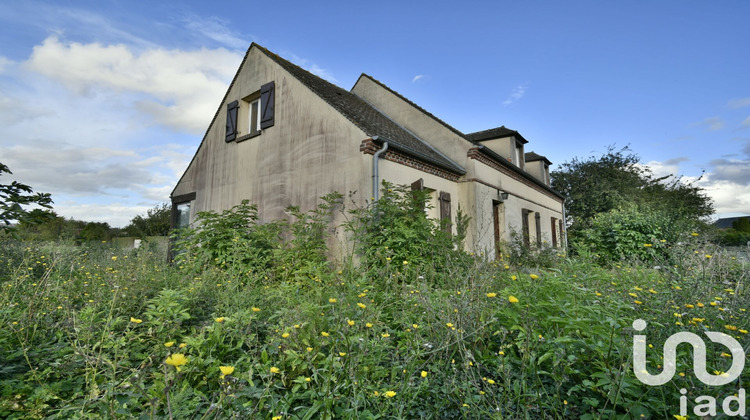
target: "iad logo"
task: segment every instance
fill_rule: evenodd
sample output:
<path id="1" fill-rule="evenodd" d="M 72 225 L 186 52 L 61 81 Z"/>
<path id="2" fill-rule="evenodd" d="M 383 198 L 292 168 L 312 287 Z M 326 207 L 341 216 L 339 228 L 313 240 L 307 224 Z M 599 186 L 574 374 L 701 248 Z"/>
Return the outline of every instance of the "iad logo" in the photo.
<path id="1" fill-rule="evenodd" d="M 697 378 L 706 385 L 715 386 L 724 385 L 737 379 L 744 369 L 745 357 L 743 347 L 732 337 L 724 333 L 707 331 L 705 333 L 711 341 L 722 344 L 730 350 L 733 359 L 731 367 L 726 373 L 718 375 L 709 374 L 706 369 L 706 347 L 704 341 L 696 334 L 689 332 L 681 332 L 671 335 L 664 344 L 663 359 L 663 371 L 656 375 L 649 374 L 646 369 L 646 336 L 637 334 L 633 336 L 634 373 L 641 382 L 653 386 L 663 385 L 672 379 L 676 371 L 676 351 L 678 344 L 687 343 L 693 347 L 693 358 L 694 372 Z M 644 331 L 648 323 L 641 319 L 633 321 L 633 328 L 637 331 Z"/>
<path id="2" fill-rule="evenodd" d="M 711 374 L 706 371 L 706 345 L 702 338 L 696 334 L 689 332 L 681 332 L 671 335 L 663 345 L 663 369 L 661 373 L 652 376 L 646 369 L 646 336 L 637 334 L 633 336 L 633 354 L 634 360 L 633 367 L 636 377 L 645 384 L 652 386 L 662 385 L 670 381 L 676 373 L 676 350 L 678 345 L 684 343 L 690 344 L 693 348 L 693 370 L 696 377 L 705 384 L 711 386 L 719 386 L 727 384 L 738 378 L 744 369 L 745 361 L 745 355 L 742 345 L 732 337 L 724 333 L 707 331 L 704 334 L 713 342 L 718 343 L 728 348 L 732 357 L 732 364 L 728 372 L 717 374 Z M 726 416 L 745 415 L 745 392 L 742 388 L 736 396 L 729 396 L 723 401 L 722 407 Z M 695 415 L 716 415 L 716 399 L 709 396 L 700 396 L 694 401 L 701 404 L 696 405 L 693 411 Z M 680 416 L 687 416 L 687 389 L 681 389 L 680 406 Z M 637 319 L 632 324 L 634 329 L 640 332 L 646 329 L 647 323 L 641 319 Z M 737 406 L 736 410 L 731 408 L 735 402 Z"/>

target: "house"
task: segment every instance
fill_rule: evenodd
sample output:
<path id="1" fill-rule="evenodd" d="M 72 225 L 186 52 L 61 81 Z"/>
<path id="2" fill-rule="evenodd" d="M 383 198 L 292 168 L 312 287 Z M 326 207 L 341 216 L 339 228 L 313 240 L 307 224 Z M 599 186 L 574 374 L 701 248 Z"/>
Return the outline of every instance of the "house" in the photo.
<path id="1" fill-rule="evenodd" d="M 257 206 L 260 219 L 267 221 L 285 217 L 285 207 L 297 204 L 303 211 L 316 207 L 320 197 L 334 191 L 345 194 L 356 190 L 354 197 L 362 205 L 378 197 L 378 185 L 384 181 L 429 190 L 432 207 L 429 214 L 436 219 L 454 219 L 459 206 L 470 218 L 466 242 L 468 250 L 494 255 L 498 242 L 510 240 L 512 231 L 518 232 L 528 245 L 561 247 L 564 242 L 563 197 L 549 187 L 549 160 L 533 152 L 524 152 L 529 142 L 519 133 L 503 126 L 469 134 L 462 133 L 367 74 L 362 74 L 350 92 L 326 81 L 256 44 L 251 44 L 195 155 L 171 194 L 174 226 L 184 226 L 193 222 L 198 211 L 228 209 L 246 199 Z"/>

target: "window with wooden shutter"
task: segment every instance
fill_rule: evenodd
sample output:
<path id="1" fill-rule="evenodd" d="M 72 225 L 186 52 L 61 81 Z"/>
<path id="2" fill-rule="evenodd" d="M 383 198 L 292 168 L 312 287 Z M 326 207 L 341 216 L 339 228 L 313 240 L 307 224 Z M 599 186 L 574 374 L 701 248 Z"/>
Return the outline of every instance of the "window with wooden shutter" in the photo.
<path id="1" fill-rule="evenodd" d="M 260 128 L 265 129 L 274 125 L 275 88 L 275 84 L 273 81 L 261 86 L 260 93 L 261 112 L 260 123 Z"/>
<path id="2" fill-rule="evenodd" d="M 450 193 L 445 192 L 441 191 L 438 198 L 439 201 L 441 226 L 444 231 L 450 233 L 452 228 L 451 215 L 451 200 Z"/>
<path id="3" fill-rule="evenodd" d="M 239 106 L 239 101 L 233 101 L 227 105 L 226 126 L 226 134 L 225 141 L 228 142 L 232 141 L 236 139 L 238 130 L 237 125 L 237 121 Z"/>
<path id="4" fill-rule="evenodd" d="M 535 212 L 535 223 L 536 237 L 537 247 L 541 249 L 542 243 L 541 220 L 541 216 L 539 212 Z"/>
<path id="5" fill-rule="evenodd" d="M 526 209 L 522 209 L 522 234 L 524 246 L 529 247 L 530 245 L 530 232 L 529 215 L 531 211 Z"/>

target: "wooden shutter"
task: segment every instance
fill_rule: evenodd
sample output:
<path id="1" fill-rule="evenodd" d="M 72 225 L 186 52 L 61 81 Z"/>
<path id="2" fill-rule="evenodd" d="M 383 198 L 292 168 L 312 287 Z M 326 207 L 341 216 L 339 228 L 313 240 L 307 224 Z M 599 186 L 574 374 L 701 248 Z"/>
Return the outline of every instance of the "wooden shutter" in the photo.
<path id="1" fill-rule="evenodd" d="M 541 217 L 539 212 L 535 212 L 535 221 L 536 237 L 537 247 L 541 249 L 542 243 L 541 220 Z"/>
<path id="2" fill-rule="evenodd" d="M 420 191 L 424 189 L 424 182 L 422 178 L 419 179 L 411 184 L 411 191 Z"/>
<path id="3" fill-rule="evenodd" d="M 228 142 L 235 140 L 237 136 L 237 122 L 239 106 L 239 101 L 235 101 L 227 104 L 226 127 L 226 136 L 225 141 Z"/>
<path id="4" fill-rule="evenodd" d="M 273 81 L 262 86 L 260 91 L 261 113 L 260 129 L 265 129 L 274 125 L 275 88 L 275 84 Z"/>
<path id="5" fill-rule="evenodd" d="M 452 225 L 451 224 L 451 202 L 450 193 L 444 192 L 441 191 L 438 198 L 439 200 L 441 225 L 444 231 L 450 233 Z"/>

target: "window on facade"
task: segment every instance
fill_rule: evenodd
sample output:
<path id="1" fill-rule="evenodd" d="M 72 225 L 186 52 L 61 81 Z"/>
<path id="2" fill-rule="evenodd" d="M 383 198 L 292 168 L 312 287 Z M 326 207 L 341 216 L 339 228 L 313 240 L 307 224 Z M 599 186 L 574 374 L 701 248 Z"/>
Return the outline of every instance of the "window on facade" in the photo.
<path id="1" fill-rule="evenodd" d="M 522 234 L 524 246 L 529 247 L 530 245 L 530 228 L 529 217 L 532 212 L 527 209 L 522 209 Z"/>
<path id="2" fill-rule="evenodd" d="M 253 93 L 247 96 L 240 101 L 234 101 L 227 104 L 226 127 L 226 142 L 235 141 L 241 141 L 259 135 L 261 131 L 274 125 L 275 121 L 275 85 L 273 81 L 262 86 L 260 90 Z"/>
<path id="3" fill-rule="evenodd" d="M 535 212 L 535 223 L 536 239 L 537 247 L 541 249 L 542 243 L 541 220 L 541 216 L 539 212 Z"/>
<path id="4" fill-rule="evenodd" d="M 257 134 L 260 130 L 260 100 L 259 98 L 249 102 L 248 107 L 248 134 Z"/>
<path id="5" fill-rule="evenodd" d="M 191 202 L 183 202 L 185 203 L 180 203 L 176 205 L 176 213 L 175 228 L 184 228 L 189 226 L 190 222 L 190 212 Z"/>

